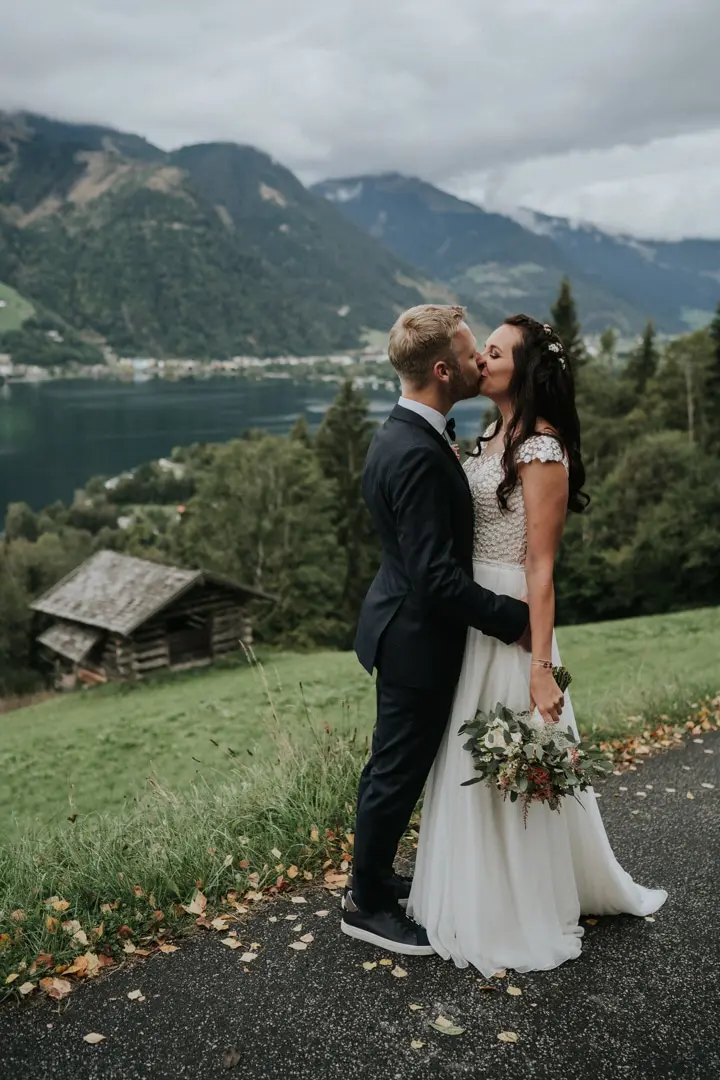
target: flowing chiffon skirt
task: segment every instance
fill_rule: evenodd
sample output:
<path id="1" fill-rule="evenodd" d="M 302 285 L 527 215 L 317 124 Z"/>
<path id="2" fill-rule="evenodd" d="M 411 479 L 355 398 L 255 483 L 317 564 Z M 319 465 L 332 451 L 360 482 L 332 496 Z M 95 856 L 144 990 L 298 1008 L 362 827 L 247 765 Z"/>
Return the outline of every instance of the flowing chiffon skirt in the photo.
<path id="1" fill-rule="evenodd" d="M 487 977 L 503 967 L 521 972 L 550 969 L 580 955 L 583 930 L 579 925 L 580 914 L 606 915 L 624 913 L 643 916 L 656 912 L 667 899 L 666 891 L 638 886 L 614 858 L 592 788 L 578 795 L 582 807 L 567 797 L 559 813 L 539 804 L 531 805 L 525 829 L 520 802 L 513 804 L 483 783 L 461 788 L 462 782 L 473 777 L 473 760 L 457 730 L 481 708 L 485 711 L 500 702 L 517 711 L 529 705 L 530 656 L 518 646 L 508 646 L 471 628 L 449 724 L 429 778 L 423 808 L 415 874 L 407 912 L 425 927 L 436 953 L 462 967 L 473 965 Z M 523 568 L 499 563 L 474 562 L 474 580 L 494 592 L 521 597 L 526 590 Z M 570 696 L 566 691 L 561 724 L 577 732 Z M 553 661 L 561 663 L 554 640 Z"/>

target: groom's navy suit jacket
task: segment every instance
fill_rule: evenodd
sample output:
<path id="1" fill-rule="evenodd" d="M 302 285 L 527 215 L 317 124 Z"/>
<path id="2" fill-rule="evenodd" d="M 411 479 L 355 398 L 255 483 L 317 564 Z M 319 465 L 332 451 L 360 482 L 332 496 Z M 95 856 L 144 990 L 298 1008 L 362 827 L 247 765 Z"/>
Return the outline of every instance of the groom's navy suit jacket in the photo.
<path id="1" fill-rule="evenodd" d="M 413 687 L 451 687 L 459 677 L 469 625 L 508 644 L 521 637 L 528 623 L 528 608 L 524 602 L 486 590 L 472 580 L 473 506 L 466 475 L 447 441 L 421 416 L 398 405 L 373 437 L 363 473 L 363 494 L 382 544 L 382 563 L 363 603 L 354 647 L 361 663 L 370 672 L 376 667 L 384 682 Z"/>

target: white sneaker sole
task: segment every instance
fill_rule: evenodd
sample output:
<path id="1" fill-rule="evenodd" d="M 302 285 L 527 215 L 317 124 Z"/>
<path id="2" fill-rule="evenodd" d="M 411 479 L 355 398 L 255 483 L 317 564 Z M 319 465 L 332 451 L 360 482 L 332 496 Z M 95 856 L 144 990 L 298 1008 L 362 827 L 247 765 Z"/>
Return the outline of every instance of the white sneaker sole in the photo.
<path id="1" fill-rule="evenodd" d="M 405 945 L 349 924 L 342 920 L 341 925 L 342 932 L 352 938 L 374 945 L 387 952 L 415 956 L 425 956 L 434 955 L 435 951 L 432 946 L 421 946 Z"/>

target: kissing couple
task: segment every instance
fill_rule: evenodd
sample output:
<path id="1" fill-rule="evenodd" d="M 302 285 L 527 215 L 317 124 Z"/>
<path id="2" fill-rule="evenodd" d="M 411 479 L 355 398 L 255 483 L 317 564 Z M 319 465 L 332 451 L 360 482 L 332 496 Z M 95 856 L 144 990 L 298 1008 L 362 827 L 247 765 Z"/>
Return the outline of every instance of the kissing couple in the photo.
<path id="1" fill-rule="evenodd" d="M 370 445 L 363 475 L 363 492 L 382 546 L 382 561 L 361 610 L 355 648 L 362 666 L 376 674 L 377 714 L 370 756 L 359 782 L 353 872 L 343 897 L 342 932 L 393 953 L 439 956 L 462 968 L 472 964 L 487 977 L 503 967 L 522 972 L 554 968 L 581 953 L 580 914 L 652 914 L 667 900 L 665 891 L 642 888 L 621 868 L 611 851 L 592 788 L 564 802 L 561 814 L 536 804 L 524 826 L 521 806 L 484 784 L 460 786 L 473 775 L 472 760 L 457 732 L 462 726 L 500 702 L 516 712 L 536 707 L 546 724 L 562 723 L 578 735 L 570 698 L 556 684 L 552 667 L 560 663 L 554 631 L 554 562 L 568 511 L 582 511 L 588 503 L 572 368 L 561 341 L 551 327 L 523 314 L 509 318 L 489 336 L 481 353 L 459 306 L 421 305 L 403 313 L 390 331 L 388 356 L 401 381 L 402 396 Z M 487 428 L 462 466 L 447 415 L 456 402 L 481 395 L 495 403 L 500 417 Z M 411 881 L 393 872 L 393 859 L 427 779 L 414 877 Z"/>

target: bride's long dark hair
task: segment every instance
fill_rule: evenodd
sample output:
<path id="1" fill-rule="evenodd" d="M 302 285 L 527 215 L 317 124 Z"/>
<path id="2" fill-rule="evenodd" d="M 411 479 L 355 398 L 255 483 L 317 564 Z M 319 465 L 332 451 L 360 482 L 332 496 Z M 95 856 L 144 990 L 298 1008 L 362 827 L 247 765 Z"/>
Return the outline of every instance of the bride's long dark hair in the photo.
<path id="1" fill-rule="evenodd" d="M 538 421 L 545 421 L 557 434 L 553 435 L 565 449 L 569 460 L 569 485 L 568 508 L 575 512 L 583 512 L 591 498 L 581 490 L 586 478 L 581 453 L 580 424 L 575 401 L 575 389 L 573 373 L 559 337 L 552 328 L 523 313 L 506 318 L 505 325 L 516 327 L 523 336 L 513 350 L 514 371 L 509 388 L 509 395 L 513 403 L 513 414 L 505 435 L 505 448 L 502 456 L 503 478 L 497 489 L 498 503 L 507 510 L 509 497 L 519 482 L 517 452 L 522 443 L 538 431 Z M 499 418 L 491 434 L 478 439 L 478 446 L 496 436 L 503 422 Z"/>

